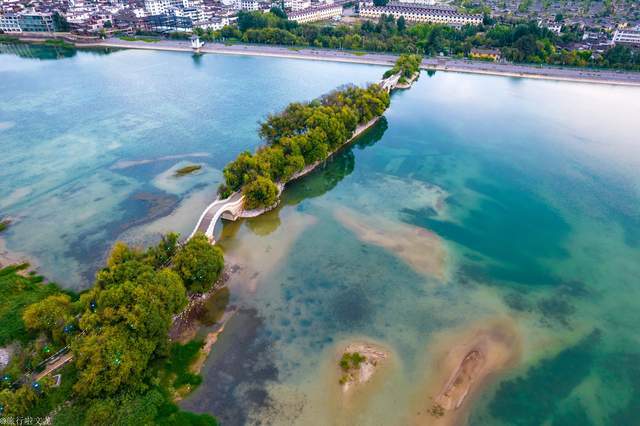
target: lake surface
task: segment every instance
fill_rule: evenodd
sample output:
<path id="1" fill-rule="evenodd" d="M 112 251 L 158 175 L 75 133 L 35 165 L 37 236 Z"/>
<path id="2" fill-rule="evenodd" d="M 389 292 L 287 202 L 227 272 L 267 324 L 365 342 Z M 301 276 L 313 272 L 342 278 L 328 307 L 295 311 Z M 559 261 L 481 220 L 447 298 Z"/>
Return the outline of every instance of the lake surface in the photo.
<path id="1" fill-rule="evenodd" d="M 204 367 L 204 383 L 182 406 L 216 415 L 226 424 L 325 424 L 402 425 L 440 422 L 428 412 L 444 356 L 456 347 L 485 335 L 488 352 L 496 354 L 495 373 L 476 385 L 459 411 L 473 425 L 633 425 L 640 410 L 640 173 L 640 89 L 633 88 L 444 73 L 424 74 L 411 90 L 394 94 L 385 119 L 322 169 L 288 187 L 279 209 L 256 219 L 224 224 L 219 241 L 236 270 L 229 281 L 232 303 L 238 310 L 227 324 Z M 43 271 L 69 286 L 82 287 L 115 238 L 144 243 L 173 228 L 186 234 L 213 195 L 223 165 L 240 151 L 257 146 L 256 121 L 294 100 L 309 99 L 343 83 L 373 81 L 384 71 L 379 67 L 275 59 L 210 56 L 194 59 L 189 54 L 127 51 L 103 55 L 80 52 L 67 59 L 45 61 L 0 54 L 0 123 L 1 212 L 18 218 L 5 237 L 8 247 L 37 257 Z M 346 400 L 338 384 L 337 355 L 349 341 L 375 341 L 392 355 L 375 379 Z M 203 173 L 178 179 L 171 177 L 174 169 L 191 162 L 206 164 Z"/>

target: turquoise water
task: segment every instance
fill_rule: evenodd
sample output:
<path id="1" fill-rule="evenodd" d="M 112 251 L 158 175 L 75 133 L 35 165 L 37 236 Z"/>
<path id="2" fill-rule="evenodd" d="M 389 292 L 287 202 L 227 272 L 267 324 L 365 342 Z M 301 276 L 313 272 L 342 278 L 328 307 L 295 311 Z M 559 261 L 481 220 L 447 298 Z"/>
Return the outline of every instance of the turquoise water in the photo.
<path id="1" fill-rule="evenodd" d="M 188 235 L 205 206 L 215 199 L 215 189 L 221 178 L 221 168 L 241 151 L 258 146 L 257 123 L 270 112 L 279 110 L 292 101 L 313 98 L 347 81 L 362 83 L 375 80 L 382 70 L 378 67 L 246 57 L 205 56 L 195 57 L 188 54 L 144 51 L 88 52 L 23 45 L 4 45 L 0 55 L 0 144 L 2 151 L 0 162 L 0 214 L 14 218 L 14 224 L 3 237 L 9 249 L 28 255 L 45 275 L 67 287 L 87 287 L 109 248 L 116 239 L 145 243 L 172 229 Z M 200 173 L 178 179 L 172 176 L 176 169 L 192 163 L 205 165 Z"/>
<path id="2" fill-rule="evenodd" d="M 637 285 L 640 274 L 640 89 L 634 88 L 445 73 L 423 74 L 412 90 L 393 94 L 392 106 L 378 125 L 318 171 L 288 187 L 280 208 L 260 218 L 225 224 L 219 241 L 235 271 L 229 281 L 235 313 L 226 325 L 205 366 L 203 385 L 182 404 L 185 408 L 217 414 L 224 424 L 383 425 L 467 423 L 473 425 L 635 425 L 640 411 L 640 292 Z M 382 72 L 376 67 L 269 59 L 204 56 L 197 62 L 188 54 L 127 51 L 106 55 L 83 53 L 59 61 L 40 61 L 0 55 L 1 86 L 13 102 L 1 102 L 2 181 L 1 210 L 19 218 L 6 238 L 8 246 L 41 259 L 42 267 L 76 286 L 97 260 L 117 237 L 143 242 L 165 229 L 189 230 L 220 177 L 220 167 L 241 150 L 256 146 L 255 121 L 292 100 L 309 98 L 342 83 L 372 80 Z M 486 344 L 488 377 L 474 386 L 458 411 L 439 419 L 427 413 L 446 373 L 448 355 L 481 337 Z M 351 341 L 377 342 L 391 355 L 372 382 L 345 398 L 338 384 L 337 353 Z M 174 168 L 191 162 L 206 163 L 204 173 L 179 180 L 170 177 Z"/>

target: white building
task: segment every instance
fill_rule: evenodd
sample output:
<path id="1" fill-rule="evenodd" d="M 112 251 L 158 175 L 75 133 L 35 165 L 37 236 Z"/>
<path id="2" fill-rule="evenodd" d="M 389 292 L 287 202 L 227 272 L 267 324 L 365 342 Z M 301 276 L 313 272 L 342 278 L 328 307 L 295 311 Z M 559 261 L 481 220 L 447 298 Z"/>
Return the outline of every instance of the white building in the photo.
<path id="1" fill-rule="evenodd" d="M 613 44 L 627 44 L 636 46 L 640 46 L 640 27 L 636 27 L 635 29 L 624 29 L 616 30 L 613 37 Z"/>
<path id="2" fill-rule="evenodd" d="M 144 5 L 147 14 L 151 16 L 160 15 L 164 14 L 175 8 L 183 7 L 184 5 L 182 0 L 145 0 Z"/>
<path id="3" fill-rule="evenodd" d="M 342 16 L 343 9 L 341 5 L 327 5 L 314 8 L 309 8 L 299 11 L 290 13 L 288 16 L 289 20 L 301 23 L 313 22 L 334 19 Z"/>
<path id="4" fill-rule="evenodd" d="M 461 26 L 466 24 L 477 25 L 483 23 L 483 16 L 479 14 L 463 14 L 456 11 L 448 9 L 403 5 L 398 4 L 385 6 L 363 6 L 361 3 L 360 10 L 360 17 L 378 20 L 382 14 L 391 15 L 396 19 L 402 16 L 408 21 L 415 22 L 423 22 L 445 24 L 455 26 Z"/>
<path id="5" fill-rule="evenodd" d="M 301 11 L 303 10 L 311 7 L 311 1 L 309 0 L 285 0 L 284 2 L 284 6 L 285 8 L 294 12 Z"/>
<path id="6" fill-rule="evenodd" d="M 260 4 L 258 0 L 236 0 L 235 7 L 235 8 L 239 10 L 250 11 L 256 11 L 260 9 Z"/>
<path id="7" fill-rule="evenodd" d="M 19 17 L 17 14 L 6 14 L 4 15 L 0 15 L 0 31 L 7 33 L 21 33 L 22 31 L 20 26 Z"/>
<path id="8" fill-rule="evenodd" d="M 433 6 L 437 4 L 436 0 L 398 0 L 399 3 L 408 4 L 408 5 L 412 4 L 429 6 Z"/>

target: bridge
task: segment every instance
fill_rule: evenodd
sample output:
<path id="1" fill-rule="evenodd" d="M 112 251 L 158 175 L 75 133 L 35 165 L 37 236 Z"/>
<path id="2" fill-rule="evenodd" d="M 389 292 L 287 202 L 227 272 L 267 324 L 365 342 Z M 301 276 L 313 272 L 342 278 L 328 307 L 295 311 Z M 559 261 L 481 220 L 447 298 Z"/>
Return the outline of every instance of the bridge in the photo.
<path id="1" fill-rule="evenodd" d="M 244 196 L 239 191 L 234 193 L 226 199 L 217 199 L 207 207 L 201 215 L 196 226 L 188 238 L 190 239 L 197 233 L 202 233 L 206 235 L 212 243 L 215 243 L 214 229 L 216 224 L 220 218 L 231 220 L 236 220 L 243 207 Z"/>
<path id="2" fill-rule="evenodd" d="M 224 200 L 217 199 L 207 207 L 201 215 L 194 229 L 188 239 L 190 239 L 197 233 L 202 233 L 206 235 L 211 243 L 215 244 L 215 238 L 214 234 L 215 226 L 220 218 L 235 221 L 239 216 L 243 209 L 244 197 L 239 190 Z M 390 92 L 397 87 L 401 74 L 397 73 L 385 79 L 383 79 L 378 83 L 385 91 Z"/>
<path id="3" fill-rule="evenodd" d="M 387 78 L 380 81 L 379 85 L 388 92 L 391 92 L 398 84 L 401 75 L 400 73 L 396 73 Z"/>

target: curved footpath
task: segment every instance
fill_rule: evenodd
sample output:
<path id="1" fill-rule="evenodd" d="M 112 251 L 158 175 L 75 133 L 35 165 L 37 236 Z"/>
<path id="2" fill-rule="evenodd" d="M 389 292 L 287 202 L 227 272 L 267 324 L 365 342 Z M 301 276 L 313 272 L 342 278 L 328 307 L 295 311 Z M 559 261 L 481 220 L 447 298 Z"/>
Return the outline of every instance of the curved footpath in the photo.
<path id="1" fill-rule="evenodd" d="M 445 71 L 553 80 L 640 86 L 640 73 L 609 70 L 598 70 L 583 68 L 565 68 L 549 66 L 522 65 L 446 58 L 425 58 L 422 63 L 422 68 L 428 70 Z M 219 43 L 208 43 L 201 49 L 201 53 L 209 53 L 238 55 L 280 57 L 285 58 L 355 63 L 382 65 L 393 65 L 397 59 L 397 55 L 385 54 L 363 53 L 351 51 L 302 48 L 291 48 L 279 46 L 238 44 L 230 45 Z M 149 50 L 192 51 L 190 41 L 162 40 L 150 43 L 141 41 L 130 42 L 115 38 L 111 38 L 97 43 L 76 43 L 76 47 L 100 47 L 129 48 Z"/>

